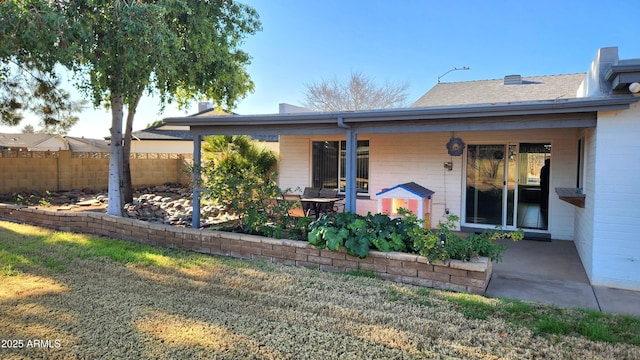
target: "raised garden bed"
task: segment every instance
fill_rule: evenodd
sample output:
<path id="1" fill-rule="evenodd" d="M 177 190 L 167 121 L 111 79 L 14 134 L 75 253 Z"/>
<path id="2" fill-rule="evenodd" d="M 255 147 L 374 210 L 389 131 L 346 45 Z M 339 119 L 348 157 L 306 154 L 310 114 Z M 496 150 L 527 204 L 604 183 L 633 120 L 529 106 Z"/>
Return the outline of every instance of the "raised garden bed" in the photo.
<path id="1" fill-rule="evenodd" d="M 484 294 L 492 272 L 491 260 L 485 257 L 480 257 L 467 261 L 452 260 L 431 262 L 423 256 L 405 253 L 370 251 L 368 256 L 363 259 L 348 255 L 344 250 L 334 251 L 316 248 L 306 242 L 292 240 L 276 239 L 259 236 L 217 231 L 174 227 L 169 225 L 155 224 L 134 219 L 117 217 L 101 213 L 85 212 L 68 213 L 34 209 L 13 205 L 0 204 L 0 219 L 30 224 L 63 231 L 94 234 L 141 243 L 189 250 L 210 254 L 268 261 L 329 271 L 357 271 L 370 272 L 386 280 L 448 290 L 478 294 Z"/>

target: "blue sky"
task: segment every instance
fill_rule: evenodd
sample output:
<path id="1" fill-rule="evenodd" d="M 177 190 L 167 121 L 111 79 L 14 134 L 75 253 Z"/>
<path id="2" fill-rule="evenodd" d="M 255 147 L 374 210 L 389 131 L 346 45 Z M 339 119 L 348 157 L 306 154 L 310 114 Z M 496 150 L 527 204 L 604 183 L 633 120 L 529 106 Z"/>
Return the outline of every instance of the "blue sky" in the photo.
<path id="1" fill-rule="evenodd" d="M 640 58 L 640 42 L 636 18 L 640 11 L 640 0 L 572 0 L 500 1 L 450 0 L 445 1 L 419 0 L 332 0 L 314 1 L 292 0 L 243 0 L 259 12 L 264 30 L 247 39 L 243 47 L 253 58 L 248 70 L 255 84 L 255 91 L 242 100 L 234 111 L 241 114 L 277 113 L 279 103 L 299 104 L 303 101 L 305 84 L 333 78 L 345 79 L 353 72 L 361 72 L 382 84 L 386 81 L 409 83 L 408 103 L 415 101 L 435 84 L 438 76 L 455 67 L 469 66 L 470 71 L 454 71 L 441 78 L 443 82 L 499 79 L 510 74 L 529 76 L 585 72 L 599 47 L 618 46 L 620 58 Z M 70 135 L 99 138 L 108 135 L 111 119 L 109 111 L 88 109 L 81 114 L 81 123 L 71 130 Z M 163 117 L 176 116 L 197 112 L 197 101 L 186 113 L 170 105 L 159 115 L 157 99 L 149 98 L 143 100 L 136 115 L 134 130 Z M 0 127 L 0 132 L 18 132 L 27 123 L 38 123 L 34 118 L 14 128 Z"/>

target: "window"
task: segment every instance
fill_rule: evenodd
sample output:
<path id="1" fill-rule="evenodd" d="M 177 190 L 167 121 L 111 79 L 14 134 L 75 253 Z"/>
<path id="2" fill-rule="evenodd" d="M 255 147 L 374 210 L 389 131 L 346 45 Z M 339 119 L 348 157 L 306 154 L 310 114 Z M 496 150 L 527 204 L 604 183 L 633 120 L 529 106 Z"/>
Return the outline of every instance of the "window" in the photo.
<path id="1" fill-rule="evenodd" d="M 312 143 L 312 187 L 337 189 L 341 192 L 345 192 L 346 176 L 346 141 L 319 141 Z M 357 145 L 356 180 L 356 188 L 358 193 L 368 193 L 369 161 L 369 140 L 358 140 Z"/>

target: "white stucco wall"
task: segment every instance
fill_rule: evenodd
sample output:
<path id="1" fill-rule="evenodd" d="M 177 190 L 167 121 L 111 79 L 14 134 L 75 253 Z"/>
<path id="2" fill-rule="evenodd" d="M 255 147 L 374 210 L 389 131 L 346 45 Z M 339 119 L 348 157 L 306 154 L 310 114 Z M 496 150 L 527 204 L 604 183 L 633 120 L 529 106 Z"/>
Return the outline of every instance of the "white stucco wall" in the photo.
<path id="1" fill-rule="evenodd" d="M 595 138 L 595 165 L 593 197 L 593 262 L 591 272 L 591 280 L 593 284 L 640 290 L 640 226 L 640 191 L 638 185 L 640 178 L 640 161 L 637 156 L 640 152 L 640 143 L 637 138 L 640 133 L 640 103 L 632 104 L 630 110 L 605 112 L 599 112 Z"/>
<path id="2" fill-rule="evenodd" d="M 377 200 L 375 193 L 398 184 L 413 181 L 435 192 L 432 204 L 432 225 L 446 218 L 445 208 L 449 208 L 451 214 L 461 215 L 462 211 L 463 173 L 463 157 L 452 157 L 448 154 L 445 146 L 452 133 L 408 133 L 406 134 L 367 134 L 359 135 L 358 140 L 369 140 L 370 150 L 370 199 L 358 199 L 356 205 L 358 213 L 377 212 Z M 574 219 L 575 207 L 558 199 L 553 188 L 558 187 L 575 187 L 577 167 L 577 129 L 560 129 L 553 130 L 492 131 L 480 132 L 456 132 L 455 136 L 460 137 L 468 144 L 477 144 L 533 142 L 548 142 L 552 144 L 552 156 L 550 192 L 549 230 L 553 239 L 560 240 L 574 240 Z M 279 183 L 282 188 L 303 188 L 311 185 L 311 145 L 312 141 L 345 139 L 340 137 L 320 136 L 281 136 L 280 141 L 281 158 L 279 172 Z M 448 161 L 453 161 L 453 171 L 445 171 L 443 164 Z"/>
<path id="3" fill-rule="evenodd" d="M 587 276 L 591 279 L 593 266 L 593 227 L 595 190 L 596 132 L 596 128 L 590 128 L 580 132 L 579 137 L 584 137 L 584 150 L 583 191 L 586 195 L 585 202 L 585 208 L 575 208 L 575 234 L 574 243 L 581 260 Z"/>

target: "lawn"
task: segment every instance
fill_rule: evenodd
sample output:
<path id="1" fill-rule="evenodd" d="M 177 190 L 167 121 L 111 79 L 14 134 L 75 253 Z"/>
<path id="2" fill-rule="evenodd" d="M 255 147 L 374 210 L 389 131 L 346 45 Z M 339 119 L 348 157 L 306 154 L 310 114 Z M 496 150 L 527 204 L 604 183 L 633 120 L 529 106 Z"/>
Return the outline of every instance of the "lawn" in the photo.
<path id="1" fill-rule="evenodd" d="M 0 358 L 121 359 L 147 358 L 160 359 L 378 359 L 636 359 L 640 358 L 640 318 L 560 308 L 525 302 L 494 299 L 385 282 L 363 272 L 329 273 L 262 262 L 231 259 L 141 245 L 86 235 L 57 232 L 35 227 L 0 221 Z"/>

